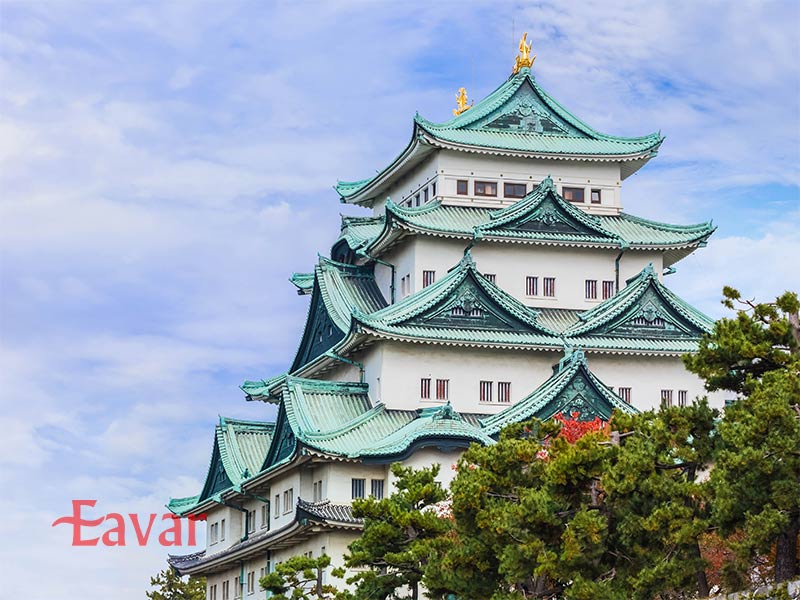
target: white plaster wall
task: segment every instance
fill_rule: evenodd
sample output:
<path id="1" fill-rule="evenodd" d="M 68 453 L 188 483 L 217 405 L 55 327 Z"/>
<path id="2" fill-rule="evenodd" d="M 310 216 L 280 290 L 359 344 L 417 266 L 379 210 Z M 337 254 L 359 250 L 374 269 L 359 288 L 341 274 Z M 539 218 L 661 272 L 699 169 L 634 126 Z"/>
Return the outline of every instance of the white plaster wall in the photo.
<path id="1" fill-rule="evenodd" d="M 242 534 L 240 511 L 221 505 L 215 505 L 214 508 L 208 511 L 206 521 L 206 536 L 207 552 L 210 554 L 216 553 L 228 548 L 238 542 Z M 222 519 L 225 519 L 225 538 L 213 543 L 211 541 L 210 529 L 212 524 L 221 523 Z"/>
<path id="2" fill-rule="evenodd" d="M 424 400 L 420 398 L 420 378 L 432 378 L 431 397 L 436 398 L 436 379 L 449 379 L 449 400 L 458 412 L 490 414 L 498 412 L 509 405 L 496 403 L 496 381 L 511 381 L 511 399 L 513 404 L 528 394 L 552 374 L 552 367 L 561 357 L 560 353 L 545 351 L 496 350 L 441 345 L 385 342 L 382 374 L 383 402 L 390 408 L 408 410 L 440 405 L 445 402 L 436 400 Z M 479 402 L 479 383 L 482 379 L 495 382 L 494 403 L 483 403 Z"/>
<path id="3" fill-rule="evenodd" d="M 422 205 L 424 202 L 423 189 L 429 188 L 429 201 L 433 199 L 431 185 L 437 179 L 438 167 L 438 154 L 434 152 L 423 160 L 419 165 L 389 186 L 383 196 L 391 198 L 394 203 L 399 204 L 404 204 L 407 200 L 412 199 L 412 202 L 417 193 L 421 194 L 420 200 Z M 373 210 L 376 215 L 383 213 L 384 207 L 379 208 L 380 212 L 376 211 L 377 206 L 373 206 Z"/>
<path id="4" fill-rule="evenodd" d="M 436 479 L 445 489 L 449 489 L 450 485 L 456 474 L 455 467 L 464 450 L 462 449 L 457 449 L 450 452 L 444 452 L 435 448 L 431 447 L 421 449 L 402 461 L 403 466 L 410 467 L 416 469 L 427 468 L 438 463 L 440 469 Z M 396 478 L 389 471 L 389 481 L 390 489 L 389 494 L 394 493 Z"/>
<path id="5" fill-rule="evenodd" d="M 481 206 L 498 206 L 511 204 L 519 199 L 503 199 L 503 182 L 527 183 L 529 192 L 548 175 L 552 177 L 560 193 L 563 186 L 585 188 L 585 204 L 574 204 L 587 212 L 598 214 L 616 214 L 622 210 L 621 195 L 620 163 L 613 163 L 502 157 L 443 150 L 438 153 L 438 192 L 444 203 Z M 498 181 L 498 198 L 472 196 L 475 181 Z M 467 179 L 470 183 L 468 196 L 456 195 L 456 183 L 457 179 Z M 589 204 L 589 189 L 601 189 L 601 205 Z"/>
<path id="6" fill-rule="evenodd" d="M 614 388 L 631 387 L 631 403 L 639 410 L 659 409 L 662 389 L 673 389 L 673 403 L 677 406 L 679 390 L 687 390 L 689 402 L 700 396 L 708 396 L 711 406 L 722 409 L 726 396 L 724 392 L 706 393 L 701 379 L 685 369 L 679 356 L 661 356 L 657 357 L 613 355 L 594 353 L 587 353 L 590 369 L 605 384 Z"/>
<path id="7" fill-rule="evenodd" d="M 294 556 L 302 555 L 307 552 L 311 552 L 314 558 L 319 557 L 324 553 L 331 557 L 331 565 L 323 572 L 323 582 L 335 584 L 339 589 L 353 589 L 345 583 L 351 572 L 347 572 L 343 579 L 334 578 L 330 574 L 331 570 L 338 567 L 344 566 L 343 556 L 348 553 L 348 545 L 358 537 L 358 532 L 340 530 L 342 531 L 322 531 L 303 541 L 288 548 L 277 550 L 273 553 L 273 564 L 277 564 Z"/>
<path id="8" fill-rule="evenodd" d="M 369 495 L 371 487 L 370 479 L 378 479 L 386 481 L 387 475 L 387 465 L 369 465 L 346 463 L 330 463 L 327 470 L 327 481 L 323 485 L 329 499 L 332 503 L 341 504 L 350 504 L 352 500 L 352 485 L 351 481 L 354 477 L 366 479 L 365 486 L 366 495 Z M 388 487 L 385 483 L 384 492 L 388 496 Z"/>
<path id="9" fill-rule="evenodd" d="M 292 521 L 294 517 L 297 500 L 300 496 L 301 485 L 301 477 L 299 469 L 295 469 L 276 479 L 271 484 L 270 489 L 271 509 L 271 529 L 277 529 L 286 525 Z M 284 490 L 293 489 L 293 500 L 290 507 L 284 506 Z M 276 495 L 280 495 L 280 508 L 278 516 L 275 515 L 275 508 L 274 504 Z"/>

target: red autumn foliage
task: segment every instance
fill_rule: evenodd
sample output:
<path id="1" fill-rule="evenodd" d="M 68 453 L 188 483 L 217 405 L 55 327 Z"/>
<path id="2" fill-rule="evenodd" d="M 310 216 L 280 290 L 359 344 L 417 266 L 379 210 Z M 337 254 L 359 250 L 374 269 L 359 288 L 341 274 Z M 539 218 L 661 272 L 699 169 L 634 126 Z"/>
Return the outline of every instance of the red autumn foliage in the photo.
<path id="1" fill-rule="evenodd" d="M 561 429 L 558 436 L 565 439 L 572 444 L 585 435 L 590 432 L 597 431 L 606 431 L 608 423 L 597 417 L 590 421 L 579 421 L 580 412 L 572 412 L 567 419 L 562 413 L 558 413 L 552 418 L 561 423 Z"/>

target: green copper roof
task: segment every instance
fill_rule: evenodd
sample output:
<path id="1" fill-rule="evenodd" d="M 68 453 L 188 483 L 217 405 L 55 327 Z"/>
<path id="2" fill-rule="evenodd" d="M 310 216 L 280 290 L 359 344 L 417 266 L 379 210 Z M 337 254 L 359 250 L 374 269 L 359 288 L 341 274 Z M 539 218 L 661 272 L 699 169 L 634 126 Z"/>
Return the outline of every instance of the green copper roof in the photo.
<path id="1" fill-rule="evenodd" d="M 290 279 L 291 283 L 297 287 L 299 295 L 305 295 L 310 293 L 313 287 L 314 277 L 314 273 L 293 273 Z"/>
<path id="2" fill-rule="evenodd" d="M 587 348 L 602 348 L 639 349 L 657 351 L 687 352 L 696 350 L 697 342 L 701 335 L 712 330 L 714 321 L 684 301 L 664 286 L 650 264 L 636 276 L 628 280 L 626 286 L 616 294 L 588 311 L 581 313 L 577 322 L 564 331 L 563 335 L 572 343 Z"/>
<path id="3" fill-rule="evenodd" d="M 481 275 L 470 255 L 466 253 L 463 259 L 442 279 L 397 303 L 370 314 L 356 313 L 355 318 L 362 330 L 394 337 L 412 337 L 416 339 L 423 339 L 519 345 L 538 345 L 550 347 L 558 345 L 557 334 L 540 325 L 537 320 L 537 314 Z"/>
<path id="4" fill-rule="evenodd" d="M 239 388 L 245 392 L 248 401 L 254 401 L 275 402 L 279 400 L 280 395 L 276 393 L 285 378 L 287 374 L 284 373 L 265 380 L 246 380 Z"/>
<path id="5" fill-rule="evenodd" d="M 535 417 L 541 420 L 548 420 L 558 413 L 570 414 L 579 411 L 581 420 L 590 420 L 597 416 L 608 422 L 613 410 L 617 409 L 633 414 L 637 410 L 622 400 L 606 386 L 589 370 L 584 353 L 580 349 L 570 352 L 559 364 L 556 373 L 525 398 L 492 416 L 482 419 L 483 431 L 489 435 L 497 435 L 503 427 Z"/>
<path id="6" fill-rule="evenodd" d="M 211 498 L 217 497 L 223 492 L 241 484 L 245 480 L 259 472 L 272 440 L 275 424 L 271 423 L 233 419 L 220 417 L 219 423 L 215 428 L 215 439 L 209 468 L 202 491 L 196 497 L 172 499 L 167 507 L 176 514 L 188 514 L 199 504 Z"/>
<path id="7" fill-rule="evenodd" d="M 336 189 L 343 201 L 370 202 L 370 187 L 376 192 L 381 182 L 395 173 L 404 161 L 412 161 L 421 150 L 421 139 L 428 146 L 494 154 L 512 154 L 529 157 L 627 161 L 636 161 L 635 165 L 624 169 L 623 177 L 629 175 L 656 153 L 664 138 L 658 132 L 640 137 L 622 137 L 600 133 L 572 114 L 541 88 L 528 68 L 523 68 L 476 105 L 447 122 L 435 123 L 417 115 L 414 120 L 414 133 L 408 147 L 385 169 L 373 178 L 351 182 L 338 182 Z"/>
<path id="8" fill-rule="evenodd" d="M 333 246 L 344 240 L 352 250 L 359 250 L 379 235 L 384 225 L 384 217 L 352 217 L 343 215 L 341 218 L 341 234 Z"/>
<path id="9" fill-rule="evenodd" d="M 469 238 L 477 237 L 488 240 L 591 246 L 623 246 L 634 249 L 685 248 L 684 252 L 705 242 L 715 229 L 710 222 L 690 225 L 678 225 L 655 222 L 623 213 L 613 216 L 591 215 L 566 202 L 556 191 L 549 177 L 522 199 L 499 210 L 484 208 L 443 205 L 438 200 L 416 208 L 402 207 L 388 200 L 384 217 L 370 218 L 369 225 L 344 223 L 342 234 L 337 242 L 346 241 L 354 251 L 364 250 L 372 254 L 393 240 L 404 231 L 411 231 L 435 236 Z"/>

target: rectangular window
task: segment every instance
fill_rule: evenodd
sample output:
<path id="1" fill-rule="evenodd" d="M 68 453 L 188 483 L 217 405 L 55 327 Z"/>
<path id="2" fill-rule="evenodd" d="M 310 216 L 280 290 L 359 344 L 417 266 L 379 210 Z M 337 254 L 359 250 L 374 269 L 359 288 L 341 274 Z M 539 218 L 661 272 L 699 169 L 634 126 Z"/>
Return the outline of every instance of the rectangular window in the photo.
<path id="1" fill-rule="evenodd" d="M 468 181 L 466 180 L 457 180 L 457 194 L 460 195 L 468 195 Z"/>
<path id="2" fill-rule="evenodd" d="M 209 587 L 209 600 L 217 600 L 217 585 L 215 584 Z"/>
<path id="3" fill-rule="evenodd" d="M 234 599 L 241 598 L 242 594 L 243 580 L 240 580 L 240 576 L 236 576 L 234 582 Z"/>
<path id="4" fill-rule="evenodd" d="M 380 479 L 371 479 L 371 495 L 374 499 L 379 500 L 384 499 L 384 480 Z"/>
<path id="5" fill-rule="evenodd" d="M 230 582 L 226 580 L 226 581 L 222 582 L 222 600 L 229 600 L 229 590 Z"/>
<path id="6" fill-rule="evenodd" d="M 415 206 L 418 207 L 420 206 L 420 193 L 417 193 L 414 197 Z"/>
<path id="7" fill-rule="evenodd" d="M 479 384 L 480 398 L 480 402 L 492 402 L 492 394 L 493 382 L 489 381 L 480 381 Z"/>
<path id="8" fill-rule="evenodd" d="M 313 483 L 313 502 L 320 502 L 323 498 L 323 485 L 322 480 L 318 480 Z"/>
<path id="9" fill-rule="evenodd" d="M 684 407 L 687 405 L 688 395 L 688 391 L 686 390 L 679 390 L 678 393 L 678 403 L 679 407 Z"/>
<path id="10" fill-rule="evenodd" d="M 497 197 L 497 182 L 480 181 L 475 181 L 475 196 L 482 196 Z"/>
<path id="11" fill-rule="evenodd" d="M 247 581 L 248 594 L 253 594 L 255 591 L 255 571 L 248 572 Z"/>
<path id="12" fill-rule="evenodd" d="M 447 400 L 449 397 L 449 379 L 436 379 L 436 400 Z"/>
<path id="13" fill-rule="evenodd" d="M 661 408 L 669 408 L 673 406 L 673 390 L 661 390 Z"/>
<path id="14" fill-rule="evenodd" d="M 284 494 L 284 512 L 286 513 L 291 512 L 294 507 L 293 488 L 289 488 Z"/>
<path id="15" fill-rule="evenodd" d="M 562 194 L 564 199 L 570 202 L 579 203 L 584 203 L 584 188 L 563 187 Z"/>
<path id="16" fill-rule="evenodd" d="M 431 399 L 431 378 L 422 378 L 421 381 L 420 394 L 422 399 Z"/>
<path id="17" fill-rule="evenodd" d="M 498 382 L 498 403 L 510 404 L 511 400 L 511 382 Z"/>
<path id="18" fill-rule="evenodd" d="M 483 275 L 486 280 L 492 283 L 496 283 L 496 274 L 485 273 Z"/>
<path id="19" fill-rule="evenodd" d="M 601 190 L 599 189 L 592 189 L 590 199 L 592 204 L 601 204 Z"/>
<path id="20" fill-rule="evenodd" d="M 225 519 L 220 520 L 220 534 L 219 538 L 220 540 L 224 540 L 225 539 L 226 531 L 226 526 Z"/>
<path id="21" fill-rule="evenodd" d="M 609 298 L 614 295 L 615 285 L 614 281 L 603 280 L 602 285 L 602 297 L 604 300 Z"/>
<path id="22" fill-rule="evenodd" d="M 274 502 L 273 513 L 275 517 L 279 517 L 280 515 L 280 496 L 281 495 L 277 494 L 274 497 Z"/>
<path id="23" fill-rule="evenodd" d="M 212 523 L 209 528 L 209 532 L 210 544 L 217 543 L 218 539 L 218 523 Z"/>
<path id="24" fill-rule="evenodd" d="M 435 271 L 431 270 L 424 270 L 423 275 L 422 288 L 427 287 L 435 282 Z"/>
<path id="25" fill-rule="evenodd" d="M 585 280 L 585 299 L 597 299 L 597 280 Z"/>
<path id="26" fill-rule="evenodd" d="M 361 478 L 353 478 L 351 481 L 351 490 L 353 499 L 359 499 L 365 497 L 365 479 Z"/>
<path id="27" fill-rule="evenodd" d="M 630 404 L 631 400 L 631 387 L 619 387 L 617 391 L 620 398 L 627 403 Z"/>
<path id="28" fill-rule="evenodd" d="M 431 194 L 434 198 L 436 195 L 436 186 L 437 186 L 436 182 L 433 182 L 431 185 Z"/>
<path id="29" fill-rule="evenodd" d="M 538 277 L 528 276 L 526 279 L 526 296 L 538 296 Z"/>
<path id="30" fill-rule="evenodd" d="M 247 513 L 247 533 L 253 533 L 255 530 L 256 510 L 252 510 Z"/>
<path id="31" fill-rule="evenodd" d="M 551 277 L 544 277 L 543 280 L 543 295 L 546 297 L 555 297 L 556 293 L 555 288 L 556 279 Z"/>
<path id="32" fill-rule="evenodd" d="M 267 527 L 268 523 L 268 505 L 265 503 L 261 508 L 261 524 L 260 526 L 262 529 Z"/>
<path id="33" fill-rule="evenodd" d="M 526 184 L 504 183 L 504 197 L 511 198 L 521 198 L 525 196 L 526 192 Z"/>
<path id="34" fill-rule="evenodd" d="M 429 188 L 426 187 L 423 191 L 423 200 L 426 204 L 429 200 Z"/>

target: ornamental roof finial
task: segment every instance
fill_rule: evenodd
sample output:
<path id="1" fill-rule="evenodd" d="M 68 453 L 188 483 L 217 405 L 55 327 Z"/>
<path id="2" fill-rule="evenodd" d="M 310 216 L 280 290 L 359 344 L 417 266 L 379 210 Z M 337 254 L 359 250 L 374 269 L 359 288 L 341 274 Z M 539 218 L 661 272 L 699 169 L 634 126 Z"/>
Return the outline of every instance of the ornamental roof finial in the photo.
<path id="1" fill-rule="evenodd" d="M 466 90 L 464 87 L 460 87 L 458 92 L 456 96 L 457 104 L 457 108 L 453 110 L 453 115 L 457 116 L 461 114 L 470 108 L 474 105 L 474 101 L 468 105 L 468 98 Z"/>
<path id="2" fill-rule="evenodd" d="M 514 66 L 511 74 L 516 74 L 520 69 L 525 67 L 530 68 L 533 64 L 536 56 L 531 56 L 530 53 L 532 46 L 532 42 L 527 43 L 527 32 L 525 32 L 519 43 L 519 55 L 516 57 Z"/>

